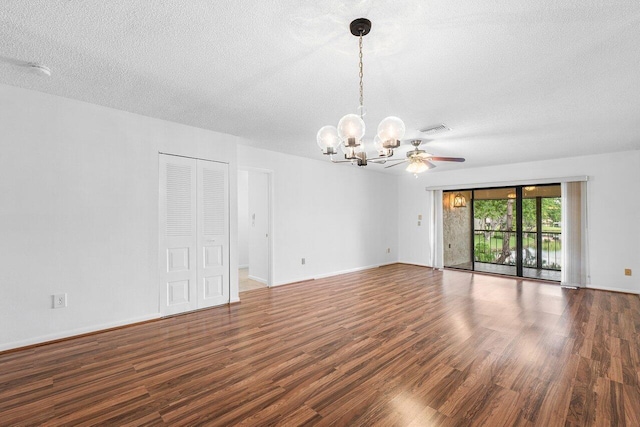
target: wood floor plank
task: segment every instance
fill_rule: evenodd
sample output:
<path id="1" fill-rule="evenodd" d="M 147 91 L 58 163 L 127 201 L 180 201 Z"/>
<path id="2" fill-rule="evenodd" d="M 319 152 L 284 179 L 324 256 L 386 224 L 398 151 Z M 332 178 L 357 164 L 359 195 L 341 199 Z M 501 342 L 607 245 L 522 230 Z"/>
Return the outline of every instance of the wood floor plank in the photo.
<path id="1" fill-rule="evenodd" d="M 236 425 L 473 426 L 535 426 L 640 425 L 640 298 L 634 295 L 582 289 L 569 291 L 552 284 L 398 264 L 285 286 L 242 292 L 242 302 L 46 345 L 0 354 L 0 425 L 150 425 Z"/>

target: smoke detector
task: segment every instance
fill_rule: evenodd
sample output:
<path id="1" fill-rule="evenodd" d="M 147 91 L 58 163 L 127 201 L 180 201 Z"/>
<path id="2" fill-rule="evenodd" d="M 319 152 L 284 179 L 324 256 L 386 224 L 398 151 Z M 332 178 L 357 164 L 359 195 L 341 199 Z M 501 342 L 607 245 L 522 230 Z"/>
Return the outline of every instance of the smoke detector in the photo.
<path id="1" fill-rule="evenodd" d="M 37 74 L 47 76 L 51 76 L 51 70 L 47 66 L 35 63 L 29 63 L 26 65 L 29 70 Z"/>

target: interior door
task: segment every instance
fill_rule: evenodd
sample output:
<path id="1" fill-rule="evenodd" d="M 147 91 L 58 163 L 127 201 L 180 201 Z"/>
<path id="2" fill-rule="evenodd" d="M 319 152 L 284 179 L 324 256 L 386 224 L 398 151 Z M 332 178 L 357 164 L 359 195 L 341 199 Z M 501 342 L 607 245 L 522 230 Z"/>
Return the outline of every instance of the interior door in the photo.
<path id="1" fill-rule="evenodd" d="M 229 237 L 228 168 L 227 164 L 208 161 L 197 160 L 197 186 L 198 190 L 197 205 L 197 246 L 198 250 L 197 269 L 197 308 L 204 308 L 229 302 Z"/>
<path id="2" fill-rule="evenodd" d="M 197 186 L 196 177 L 196 160 L 176 156 L 160 155 L 159 171 L 160 191 L 159 197 L 160 223 L 159 227 L 160 241 L 160 309 L 163 315 L 169 315 L 192 310 L 197 307 L 196 292 L 197 269 L 196 265 L 196 232 L 197 228 L 196 191 Z"/>

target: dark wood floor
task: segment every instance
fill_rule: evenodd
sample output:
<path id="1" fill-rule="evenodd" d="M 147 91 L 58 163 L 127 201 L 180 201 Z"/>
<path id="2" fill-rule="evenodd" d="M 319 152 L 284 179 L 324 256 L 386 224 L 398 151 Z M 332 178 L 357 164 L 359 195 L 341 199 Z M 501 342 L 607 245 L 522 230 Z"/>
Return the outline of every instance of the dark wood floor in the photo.
<path id="1" fill-rule="evenodd" d="M 633 295 L 588 290 L 566 291 L 555 285 L 453 271 L 440 272 L 416 266 L 395 265 L 316 281 L 243 293 L 241 303 L 29 349 L 0 355 L 0 425 L 249 425 L 434 425 L 537 426 L 640 425 L 640 299 Z"/>

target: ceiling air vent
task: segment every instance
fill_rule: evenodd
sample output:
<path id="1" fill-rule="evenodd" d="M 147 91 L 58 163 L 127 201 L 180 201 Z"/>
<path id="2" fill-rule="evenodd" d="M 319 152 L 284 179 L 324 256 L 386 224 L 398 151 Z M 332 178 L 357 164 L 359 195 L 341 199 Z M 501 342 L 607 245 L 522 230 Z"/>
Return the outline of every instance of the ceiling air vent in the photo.
<path id="1" fill-rule="evenodd" d="M 429 135 L 450 131 L 451 129 L 444 124 L 440 124 L 432 126 L 431 126 L 421 129 L 420 132 Z"/>

